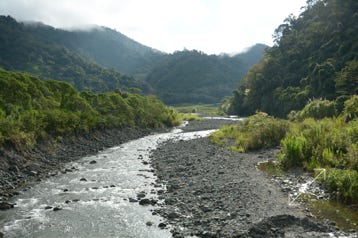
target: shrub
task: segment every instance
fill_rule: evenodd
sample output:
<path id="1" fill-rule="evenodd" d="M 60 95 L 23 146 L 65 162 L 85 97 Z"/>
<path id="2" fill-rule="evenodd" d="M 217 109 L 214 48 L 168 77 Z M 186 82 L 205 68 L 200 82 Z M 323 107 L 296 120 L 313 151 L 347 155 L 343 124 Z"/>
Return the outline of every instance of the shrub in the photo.
<path id="1" fill-rule="evenodd" d="M 286 121 L 274 118 L 267 115 L 266 113 L 259 112 L 256 114 L 248 118 L 234 126 L 223 127 L 218 131 L 212 134 L 210 137 L 213 142 L 222 145 L 226 145 L 233 150 L 241 152 L 245 152 L 247 151 L 273 147 L 279 145 L 281 140 L 289 129 L 289 123 Z"/>
<path id="2" fill-rule="evenodd" d="M 307 141 L 305 137 L 299 136 L 291 136 L 283 139 L 281 142 L 282 149 L 278 155 L 278 158 L 282 166 L 287 169 L 289 168 L 296 167 L 302 167 L 304 163 L 306 160 Z"/>
<path id="3" fill-rule="evenodd" d="M 354 202 L 358 201 L 358 172 L 355 170 L 328 169 L 327 169 L 327 173 L 326 178 L 323 182 L 326 186 L 329 191 L 332 192 L 336 192 L 337 195 L 347 202 Z"/>
<path id="4" fill-rule="evenodd" d="M 349 99 L 344 102 L 343 117 L 346 121 L 350 121 L 355 119 L 358 118 L 358 95 L 354 95 Z"/>
<path id="5" fill-rule="evenodd" d="M 297 112 L 291 112 L 287 117 L 291 120 L 296 120 L 301 121 L 307 118 L 321 119 L 327 117 L 333 117 L 337 115 L 336 105 L 335 102 L 327 100 L 317 99 L 313 99 L 315 100 L 310 100 L 302 110 Z"/>

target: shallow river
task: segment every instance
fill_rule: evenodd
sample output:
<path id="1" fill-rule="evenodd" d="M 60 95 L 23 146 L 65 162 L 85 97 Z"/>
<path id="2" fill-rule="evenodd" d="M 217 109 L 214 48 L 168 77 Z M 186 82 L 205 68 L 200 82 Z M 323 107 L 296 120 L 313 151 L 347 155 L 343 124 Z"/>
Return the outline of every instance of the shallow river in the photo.
<path id="1" fill-rule="evenodd" d="M 150 165 L 142 161 L 149 161 L 149 152 L 157 147 L 159 143 L 172 139 L 177 140 L 181 139 L 186 140 L 206 136 L 213 131 L 208 131 L 184 133 L 177 129 L 169 133 L 152 135 L 105 150 L 93 156 L 85 157 L 72 163 L 68 164 L 66 168 L 77 168 L 72 172 L 58 175 L 42 181 L 14 198 L 13 202 L 17 204 L 14 209 L 0 212 L 0 231 L 5 234 L 5 238 L 26 237 L 60 238 L 101 237 L 142 238 L 157 238 L 172 237 L 168 229 L 159 229 L 158 225 L 161 221 L 160 217 L 152 215 L 153 206 L 142 206 L 137 203 L 129 202 L 129 198 L 136 198 L 139 192 L 145 191 L 148 197 L 155 197 L 155 190 L 164 188 L 154 186 L 156 178 L 151 171 Z M 62 210 L 54 211 L 55 206 Z M 153 225 L 148 226 L 148 222 Z"/>

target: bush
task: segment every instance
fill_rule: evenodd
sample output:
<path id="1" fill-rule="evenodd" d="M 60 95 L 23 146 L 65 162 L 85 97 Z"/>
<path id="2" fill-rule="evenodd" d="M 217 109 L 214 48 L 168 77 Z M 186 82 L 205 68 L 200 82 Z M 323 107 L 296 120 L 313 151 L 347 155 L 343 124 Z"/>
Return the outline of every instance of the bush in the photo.
<path id="1" fill-rule="evenodd" d="M 293 111 L 287 116 L 291 120 L 296 120 L 301 121 L 307 118 L 321 119 L 327 117 L 332 117 L 337 116 L 336 104 L 332 101 L 319 99 L 313 99 L 315 100 L 310 100 L 302 110 L 297 112 Z"/>
<path id="2" fill-rule="evenodd" d="M 258 112 L 258 113 L 250 117 L 239 123 L 235 126 L 224 127 L 210 136 L 211 140 L 215 143 L 222 145 L 226 144 L 230 148 L 236 151 L 243 152 L 265 148 L 275 147 L 279 145 L 281 140 L 286 134 L 290 127 L 288 122 L 283 120 L 273 118 L 262 112 Z"/>
<path id="3" fill-rule="evenodd" d="M 358 172 L 355 170 L 328 169 L 327 169 L 327 173 L 326 178 L 323 182 L 326 186 L 329 191 L 332 192 L 336 192 L 337 196 L 341 198 L 347 202 L 354 202 L 358 201 Z"/>
<path id="4" fill-rule="evenodd" d="M 307 141 L 304 137 L 300 136 L 290 136 L 285 138 L 281 141 L 281 144 L 282 148 L 278 156 L 278 158 L 282 166 L 286 169 L 294 167 L 302 167 L 304 162 L 306 159 Z"/>
<path id="5" fill-rule="evenodd" d="M 347 121 L 350 121 L 355 119 L 358 118 L 358 95 L 354 95 L 349 99 L 344 102 L 343 118 Z"/>

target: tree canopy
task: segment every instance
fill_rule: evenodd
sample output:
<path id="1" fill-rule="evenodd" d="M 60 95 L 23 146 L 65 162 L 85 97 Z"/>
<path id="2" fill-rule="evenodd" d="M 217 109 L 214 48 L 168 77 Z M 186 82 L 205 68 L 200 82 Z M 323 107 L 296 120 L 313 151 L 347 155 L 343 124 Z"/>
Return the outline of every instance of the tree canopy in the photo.
<path id="1" fill-rule="evenodd" d="M 291 15 L 274 32 L 275 45 L 266 50 L 264 58 L 257 64 L 253 66 L 235 91 L 230 103 L 229 112 L 241 115 L 252 115 L 257 109 L 276 116 L 285 117 L 290 111 L 302 109 L 309 99 L 322 98 L 329 100 L 336 100 L 342 103 L 351 95 L 358 94 L 358 23 L 358 2 L 353 0 L 342 1 L 338 0 L 308 0 L 303 12 L 297 17 Z"/>

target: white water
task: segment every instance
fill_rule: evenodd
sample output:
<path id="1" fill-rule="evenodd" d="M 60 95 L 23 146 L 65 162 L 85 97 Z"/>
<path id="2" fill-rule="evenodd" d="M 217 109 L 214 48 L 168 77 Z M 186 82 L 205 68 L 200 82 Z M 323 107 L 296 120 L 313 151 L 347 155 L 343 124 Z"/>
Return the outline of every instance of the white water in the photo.
<path id="1" fill-rule="evenodd" d="M 17 204 L 14 209 L 0 212 L 0 231 L 4 233 L 6 238 L 26 237 L 47 238 L 91 237 L 152 238 L 163 238 L 172 237 L 168 229 L 159 229 L 158 225 L 161 221 L 160 217 L 152 215 L 153 206 L 141 206 L 137 203 L 129 203 L 128 198 L 135 198 L 138 192 L 145 191 L 148 197 L 156 197 L 155 190 L 160 189 L 153 186 L 156 178 L 150 171 L 150 165 L 144 165 L 141 161 L 149 161 L 149 152 L 157 147 L 159 143 L 169 140 L 188 140 L 207 136 L 215 130 L 197 132 L 183 133 L 178 129 L 168 133 L 152 135 L 108 149 L 93 156 L 85 157 L 67 166 L 68 168 L 75 167 L 79 170 L 70 173 L 58 175 L 43 181 L 15 198 L 13 202 Z M 54 211 L 50 209 L 45 209 L 46 206 L 61 207 L 61 211 Z M 97 160 L 97 164 L 89 164 L 93 160 Z M 146 222 L 152 222 L 153 226 L 147 226 Z M 84 177 L 88 181 L 79 181 Z M 65 188 L 69 191 L 64 192 Z"/>

